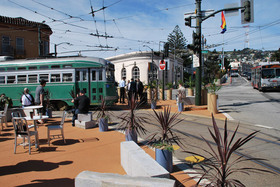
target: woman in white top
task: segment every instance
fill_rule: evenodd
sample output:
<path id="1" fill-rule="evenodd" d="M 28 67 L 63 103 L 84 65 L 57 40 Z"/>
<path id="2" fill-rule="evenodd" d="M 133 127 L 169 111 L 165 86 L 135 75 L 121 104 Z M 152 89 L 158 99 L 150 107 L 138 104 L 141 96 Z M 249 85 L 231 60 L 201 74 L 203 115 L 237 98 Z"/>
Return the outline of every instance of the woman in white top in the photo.
<path id="1" fill-rule="evenodd" d="M 28 88 L 24 88 L 24 92 L 21 98 L 21 102 L 23 107 L 29 106 L 33 104 L 34 102 L 34 97 L 33 99 L 32 95 L 29 94 L 29 90 Z"/>

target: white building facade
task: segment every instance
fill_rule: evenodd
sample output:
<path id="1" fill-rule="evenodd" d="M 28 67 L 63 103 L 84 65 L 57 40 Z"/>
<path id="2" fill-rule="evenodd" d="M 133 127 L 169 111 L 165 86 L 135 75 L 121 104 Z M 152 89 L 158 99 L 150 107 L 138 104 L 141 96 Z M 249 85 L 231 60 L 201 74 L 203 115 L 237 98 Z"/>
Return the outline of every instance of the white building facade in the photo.
<path id="1" fill-rule="evenodd" d="M 148 84 L 153 80 L 159 83 L 163 82 L 163 71 L 159 69 L 159 65 L 162 57 L 154 54 L 150 51 L 146 51 L 142 52 L 140 51 L 138 52 L 134 52 L 107 58 L 105 59 L 111 62 L 115 65 L 115 79 L 118 84 L 123 77 L 127 80 L 126 81 L 132 78 L 136 79 L 140 78 L 144 85 Z M 167 69 L 164 73 L 165 79 L 164 81 L 166 85 L 168 83 L 173 83 L 173 85 L 177 85 L 179 80 L 183 80 L 183 59 L 179 58 L 175 58 L 171 53 L 168 59 L 166 59 L 167 63 Z M 153 60 L 154 63 L 152 63 L 152 58 Z"/>

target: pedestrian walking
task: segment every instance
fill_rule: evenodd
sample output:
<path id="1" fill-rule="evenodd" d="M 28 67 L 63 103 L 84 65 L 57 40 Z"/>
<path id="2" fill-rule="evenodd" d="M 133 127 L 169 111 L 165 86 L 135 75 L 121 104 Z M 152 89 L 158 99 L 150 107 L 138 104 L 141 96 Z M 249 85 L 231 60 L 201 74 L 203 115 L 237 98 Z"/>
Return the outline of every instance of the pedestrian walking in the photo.
<path id="1" fill-rule="evenodd" d="M 35 94 L 35 105 L 39 105 L 44 107 L 38 112 L 41 113 L 41 111 L 44 115 L 46 112 L 46 103 L 44 102 L 45 92 L 44 87 L 46 86 L 46 82 L 43 78 L 41 81 L 40 79 L 40 84 L 41 85 L 37 86 Z"/>

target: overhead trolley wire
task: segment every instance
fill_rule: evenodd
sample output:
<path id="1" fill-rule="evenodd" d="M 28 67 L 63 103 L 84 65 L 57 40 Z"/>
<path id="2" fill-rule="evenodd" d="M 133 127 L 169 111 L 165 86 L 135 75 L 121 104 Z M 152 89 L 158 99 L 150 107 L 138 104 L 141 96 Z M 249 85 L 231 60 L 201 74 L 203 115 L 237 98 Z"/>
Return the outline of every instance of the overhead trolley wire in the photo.
<path id="1" fill-rule="evenodd" d="M 34 13 L 42 16 L 51 20 L 53 21 L 51 22 L 60 22 L 71 26 L 80 28 L 84 29 L 88 29 L 88 28 L 77 25 L 76 25 L 69 23 L 66 22 L 61 20 L 57 20 L 48 16 L 33 10 L 29 8 L 19 4 L 11 0 L 7 0 L 10 2 L 17 5 L 18 6 L 19 6 L 30 11 Z"/>
<path id="2" fill-rule="evenodd" d="M 69 19 L 76 18 L 81 20 L 79 21 L 83 21 L 85 20 L 80 17 L 74 16 L 73 16 L 69 14 L 56 9 L 46 5 L 40 2 L 38 2 L 34 0 L 31 0 L 34 2 L 48 8 L 52 10 L 60 13 L 65 15 L 69 17 Z"/>

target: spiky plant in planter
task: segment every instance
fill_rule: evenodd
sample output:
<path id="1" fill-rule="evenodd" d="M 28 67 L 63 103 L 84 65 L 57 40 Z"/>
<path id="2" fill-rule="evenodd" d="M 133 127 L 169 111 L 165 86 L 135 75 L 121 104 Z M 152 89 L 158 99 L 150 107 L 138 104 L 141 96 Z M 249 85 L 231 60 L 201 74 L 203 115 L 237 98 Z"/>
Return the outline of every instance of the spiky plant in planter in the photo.
<path id="1" fill-rule="evenodd" d="M 229 130 L 227 128 L 227 120 L 225 120 L 224 133 L 220 131 L 212 113 L 212 117 L 214 132 L 213 132 L 208 128 L 209 132 L 211 136 L 214 141 L 215 147 L 209 143 L 206 139 L 202 137 L 205 142 L 208 146 L 210 150 L 202 149 L 203 151 L 207 153 L 209 157 L 199 154 L 193 152 L 185 151 L 186 152 L 206 158 L 204 162 L 195 165 L 195 170 L 197 170 L 201 177 L 196 176 L 191 179 L 199 178 L 197 185 L 199 185 L 202 180 L 207 179 L 210 183 L 206 186 L 216 186 L 220 187 L 233 186 L 237 186 L 246 187 L 241 181 L 237 179 L 231 178 L 232 174 L 239 173 L 248 175 L 252 172 L 263 172 L 274 173 L 267 170 L 249 167 L 239 167 L 235 164 L 240 164 L 244 165 L 245 161 L 251 161 L 264 160 L 266 159 L 254 158 L 248 158 L 241 156 L 236 157 L 238 158 L 232 158 L 233 153 L 238 150 L 255 137 L 258 131 L 256 131 L 243 138 L 236 138 L 237 131 L 239 126 L 238 125 L 231 137 L 229 134 Z"/>
<path id="2" fill-rule="evenodd" d="M 182 145 L 182 144 L 179 137 L 178 137 L 174 131 L 174 126 L 178 125 L 184 119 L 178 119 L 179 114 L 181 113 L 177 113 L 171 114 L 171 108 L 169 105 L 168 107 L 164 107 L 163 112 L 161 111 L 157 112 L 153 110 L 154 114 L 153 116 L 159 124 L 158 129 L 157 131 L 151 134 L 149 140 L 150 138 L 149 144 L 156 148 L 156 161 L 166 169 L 170 172 L 172 171 L 173 167 L 172 153 L 174 149 L 174 145 L 172 144 Z"/>
<path id="3" fill-rule="evenodd" d="M 110 112 L 108 111 L 107 110 L 105 99 L 102 96 L 101 98 L 101 103 L 99 107 L 96 109 L 98 110 L 97 117 L 99 121 L 99 129 L 101 132 L 109 130 L 108 129 L 108 121 L 110 118 Z"/>
<path id="4" fill-rule="evenodd" d="M 143 133 L 144 135 L 147 131 L 144 125 L 149 121 L 145 114 L 137 112 L 139 111 L 138 108 L 140 107 L 141 103 L 137 102 L 134 95 L 132 95 L 129 105 L 129 110 L 128 112 L 124 112 L 119 118 L 121 120 L 119 128 L 120 130 L 124 130 L 126 135 L 126 141 L 135 141 L 133 142 L 137 143 L 137 134 Z"/>

